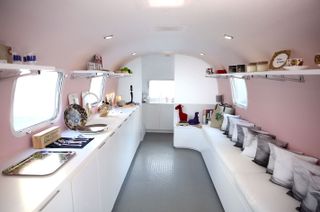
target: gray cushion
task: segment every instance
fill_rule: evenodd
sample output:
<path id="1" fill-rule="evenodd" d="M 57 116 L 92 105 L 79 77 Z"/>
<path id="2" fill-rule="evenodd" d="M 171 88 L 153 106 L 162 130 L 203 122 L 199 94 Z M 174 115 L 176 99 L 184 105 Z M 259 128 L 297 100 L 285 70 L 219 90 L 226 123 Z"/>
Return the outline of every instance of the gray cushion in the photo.
<path id="1" fill-rule="evenodd" d="M 293 159 L 294 168 L 293 177 L 293 181 L 292 194 L 294 198 L 300 201 L 302 201 L 305 197 L 307 193 L 309 183 L 310 179 L 310 173 L 320 176 L 320 166 L 307 162 L 298 158 Z"/>
<path id="2" fill-rule="evenodd" d="M 304 212 L 317 212 L 317 211 L 319 208 L 320 190 L 320 176 L 312 175 L 310 172 L 310 182 L 308 188 L 308 192 L 306 196 L 303 200 L 301 204 L 301 211 Z"/>
<path id="3" fill-rule="evenodd" d="M 252 128 L 260 130 L 261 128 L 256 126 L 254 127 L 250 127 L 242 125 L 239 125 L 238 123 L 237 127 L 237 131 L 238 135 L 237 136 L 237 140 L 234 146 L 241 148 L 242 150 L 245 136 L 243 129 L 243 127 L 250 128 Z"/>
<path id="4" fill-rule="evenodd" d="M 269 143 L 271 149 L 272 147 L 275 154 L 274 168 L 273 173 L 273 174 L 271 178 L 271 181 L 277 184 L 287 188 L 291 189 L 293 185 L 294 160 L 297 156 L 300 159 L 307 161 L 311 163 L 316 164 L 318 160 L 317 158 L 312 157 L 304 155 L 298 155 L 292 152 L 286 150 L 275 145 L 271 143 Z"/>
<path id="5" fill-rule="evenodd" d="M 257 144 L 257 148 L 255 157 L 253 161 L 259 165 L 264 166 L 262 167 L 267 167 L 269 159 L 270 154 L 270 150 L 269 143 L 272 143 L 280 147 L 285 148 L 287 147 L 288 143 L 273 139 L 274 138 L 270 136 L 266 136 L 262 134 L 259 134 L 257 138 L 258 143 Z"/>

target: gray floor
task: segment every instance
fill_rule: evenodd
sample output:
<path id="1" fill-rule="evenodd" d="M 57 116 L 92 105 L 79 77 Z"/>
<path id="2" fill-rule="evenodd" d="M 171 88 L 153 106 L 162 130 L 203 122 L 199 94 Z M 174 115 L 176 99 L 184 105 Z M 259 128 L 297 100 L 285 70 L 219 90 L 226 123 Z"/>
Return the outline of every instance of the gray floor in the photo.
<path id="1" fill-rule="evenodd" d="M 192 150 L 182 149 L 177 149 L 173 148 L 173 134 L 147 133 L 137 152 L 135 159 L 132 164 L 129 172 L 113 209 L 114 212 L 208 212 L 218 212 L 223 211 L 223 209 L 205 166 L 200 153 Z"/>

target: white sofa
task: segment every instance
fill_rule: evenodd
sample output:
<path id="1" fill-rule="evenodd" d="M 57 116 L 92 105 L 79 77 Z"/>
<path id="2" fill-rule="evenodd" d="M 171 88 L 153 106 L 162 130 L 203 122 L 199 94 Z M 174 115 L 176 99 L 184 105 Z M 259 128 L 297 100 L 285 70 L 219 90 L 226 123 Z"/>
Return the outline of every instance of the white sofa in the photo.
<path id="1" fill-rule="evenodd" d="M 218 193 L 223 206 L 226 212 L 240 212 L 244 211 L 267 212 L 291 212 L 296 210 L 300 203 L 288 195 L 286 194 L 288 190 L 269 181 L 271 175 L 266 173 L 266 169 L 252 162 L 252 159 L 246 156 L 242 155 L 240 149 L 233 146 L 233 143 L 218 129 L 212 128 L 208 126 L 202 126 L 203 137 L 201 139 L 203 143 L 201 153 L 213 182 Z"/>

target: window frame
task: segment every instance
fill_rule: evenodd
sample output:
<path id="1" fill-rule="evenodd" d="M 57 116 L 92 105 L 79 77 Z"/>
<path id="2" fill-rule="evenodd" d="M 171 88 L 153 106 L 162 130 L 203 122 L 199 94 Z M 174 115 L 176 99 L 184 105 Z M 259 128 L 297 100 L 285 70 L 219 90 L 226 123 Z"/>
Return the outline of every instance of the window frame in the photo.
<path id="1" fill-rule="evenodd" d="M 238 107 L 243 109 L 247 109 L 248 107 L 249 102 L 248 99 L 248 91 L 247 87 L 246 80 L 242 78 L 230 78 L 230 82 L 232 97 L 233 104 Z M 235 92 L 236 92 L 234 80 L 236 79 L 237 80 L 243 80 L 245 84 L 246 100 L 246 105 L 242 104 L 239 102 L 236 101 L 238 100 L 234 97 L 236 96 Z"/>
<path id="2" fill-rule="evenodd" d="M 55 112 L 51 118 L 32 125 L 17 131 L 14 127 L 14 97 L 16 89 L 17 84 L 17 80 L 21 77 L 29 76 L 31 74 L 23 75 L 19 76 L 14 80 L 12 89 L 11 100 L 10 124 L 10 128 L 12 133 L 15 137 L 21 137 L 27 134 L 31 134 L 33 132 L 42 128 L 50 126 L 54 121 L 58 118 L 61 111 L 62 97 L 62 90 L 64 78 L 64 74 L 62 71 L 56 70 L 54 71 L 50 71 L 51 72 L 57 72 L 58 76 L 58 79 L 56 83 L 55 102 L 56 103 L 55 108 Z M 49 72 L 49 71 L 41 70 L 36 75 L 42 74 L 40 73 L 42 72 Z"/>

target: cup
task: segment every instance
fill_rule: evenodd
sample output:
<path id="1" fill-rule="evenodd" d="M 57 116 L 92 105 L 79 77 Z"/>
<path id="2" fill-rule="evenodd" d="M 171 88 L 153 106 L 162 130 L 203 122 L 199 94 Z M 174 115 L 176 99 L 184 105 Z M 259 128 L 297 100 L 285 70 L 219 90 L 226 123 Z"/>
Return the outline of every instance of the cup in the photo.
<path id="1" fill-rule="evenodd" d="M 303 64 L 303 58 L 290 58 L 292 59 L 288 59 L 287 62 L 287 66 L 302 66 Z"/>

